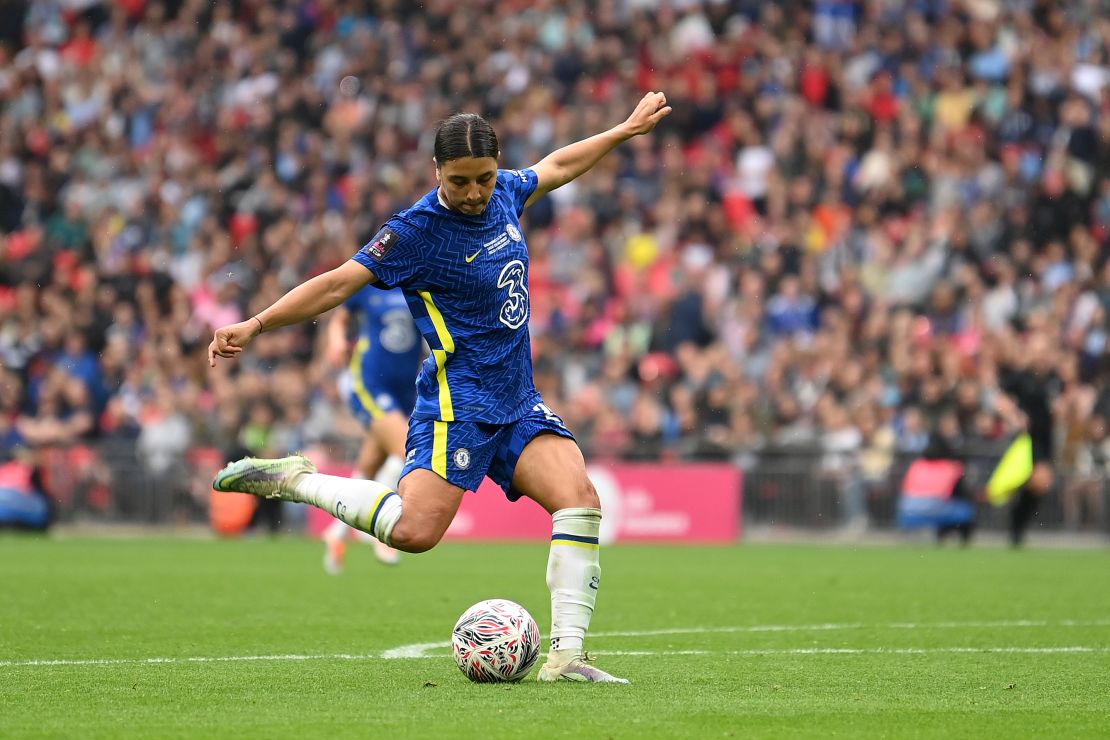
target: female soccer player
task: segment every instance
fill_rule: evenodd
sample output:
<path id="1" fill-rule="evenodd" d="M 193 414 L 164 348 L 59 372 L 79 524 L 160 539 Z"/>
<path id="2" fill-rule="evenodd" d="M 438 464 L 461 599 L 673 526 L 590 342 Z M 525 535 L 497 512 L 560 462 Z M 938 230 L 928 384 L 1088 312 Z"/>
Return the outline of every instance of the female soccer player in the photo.
<path id="1" fill-rule="evenodd" d="M 417 382 L 417 402 L 409 424 L 406 463 L 396 492 L 378 482 L 323 475 L 303 456 L 269 460 L 246 457 L 223 468 L 214 480 L 214 488 L 312 504 L 401 551 L 420 553 L 435 547 L 451 523 L 467 490 L 476 490 L 486 474 L 501 486 L 510 500 L 529 497 L 550 512 L 553 524 L 547 578 L 552 600 L 551 650 L 538 675 L 539 681 L 627 682 L 587 664 L 583 645 L 600 583 L 598 539 L 601 516 L 599 497 L 588 478 L 582 454 L 560 417 L 545 404 L 533 384 L 529 335 L 528 253 L 518 219 L 527 205 L 585 173 L 621 142 L 650 132 L 671 110 L 663 93 L 648 92 L 623 124 L 555 151 L 528 170 L 498 170 L 498 140 L 491 126 L 477 114 L 457 114 L 441 123 L 435 134 L 434 161 L 438 187 L 394 217 L 348 262 L 297 287 L 251 319 L 217 329 L 209 348 L 209 362 L 237 356 L 257 334 L 310 319 L 342 303 L 367 284 L 403 290 L 412 315 L 431 349 Z"/>

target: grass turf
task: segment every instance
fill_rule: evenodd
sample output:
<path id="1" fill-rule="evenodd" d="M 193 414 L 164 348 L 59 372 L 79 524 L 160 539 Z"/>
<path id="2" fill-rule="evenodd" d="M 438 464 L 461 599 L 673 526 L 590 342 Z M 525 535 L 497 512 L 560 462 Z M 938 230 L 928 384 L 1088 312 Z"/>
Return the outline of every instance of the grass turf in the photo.
<path id="1" fill-rule="evenodd" d="M 241 541 L 0 538 L 0 736 L 9 737 L 592 737 L 1105 737 L 1110 727 L 1110 564 L 1107 551 L 751 546 L 727 547 L 610 547 L 603 552 L 604 580 L 589 646 L 601 668 L 633 679 L 633 686 L 472 685 L 458 672 L 444 647 L 455 618 L 474 601 L 497 596 L 523 602 L 547 626 L 544 545 L 445 545 L 392 569 L 376 565 L 367 547 L 351 546 L 346 573 L 334 578 L 323 575 L 318 543 L 295 539 Z M 433 641 L 424 658 L 383 659 L 384 650 Z"/>

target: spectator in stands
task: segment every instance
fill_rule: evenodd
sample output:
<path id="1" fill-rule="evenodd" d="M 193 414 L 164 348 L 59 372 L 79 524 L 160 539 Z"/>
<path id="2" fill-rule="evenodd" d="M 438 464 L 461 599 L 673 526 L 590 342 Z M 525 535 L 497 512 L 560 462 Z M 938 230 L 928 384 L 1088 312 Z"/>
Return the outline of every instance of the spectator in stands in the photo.
<path id="1" fill-rule="evenodd" d="M 55 518 L 56 505 L 44 491 L 41 467 L 34 458 L 34 454 L 25 448 L 16 448 L 11 451 L 9 456 L 0 458 L 0 531 L 7 529 L 45 531 L 51 526 Z"/>
<path id="2" fill-rule="evenodd" d="M 886 3 L 880 12 L 850 2 L 686 3 L 681 12 L 657 12 L 658 2 L 468 3 L 326 3 L 308 12 L 296 2 L 134 2 L 121 6 L 91 0 L 63 13 L 53 4 L 8 3 L 4 26 L 22 30 L 0 47 L 0 361 L 19 397 L 3 401 L 0 428 L 32 445 L 114 444 L 154 422 L 142 413 L 165 383 L 188 398 L 220 397 L 225 425 L 252 417 L 276 380 L 311 389 L 280 406 L 278 437 L 355 442 L 355 426 L 339 423 L 322 374 L 312 366 L 313 324 L 274 336 L 214 390 L 197 368 L 210 327 L 256 311 L 301 280 L 342 263 L 395 210 L 429 187 L 421 177 L 431 153 L 423 124 L 464 108 L 486 113 L 515 161 L 533 161 L 556 140 L 575 140 L 612 106 L 664 87 L 676 107 L 669 135 L 638 143 L 530 214 L 533 331 L 549 341 L 543 374 L 588 451 L 619 456 L 723 456 L 726 447 L 751 451 L 788 445 L 817 459 L 824 437 L 859 433 L 865 458 L 875 433 L 862 408 L 875 403 L 902 451 L 921 452 L 930 423 L 954 397 L 965 436 L 999 444 L 1003 431 L 992 397 L 999 345 L 1020 343 L 1037 320 L 1066 329 L 1048 339 L 1050 365 L 1078 361 L 1078 379 L 1110 414 L 1106 344 L 1110 295 L 1110 125 L 1106 25 L 1076 0 L 1049 14 L 1041 3 Z M 756 390 L 751 402 L 733 402 L 703 370 L 708 361 L 726 381 L 743 374 Z M 480 23 L 504 43 L 480 65 L 473 64 L 471 29 Z M 653 352 L 675 363 L 675 373 L 644 380 L 639 363 Z M 847 415 L 820 413 L 818 399 L 828 392 Z"/>

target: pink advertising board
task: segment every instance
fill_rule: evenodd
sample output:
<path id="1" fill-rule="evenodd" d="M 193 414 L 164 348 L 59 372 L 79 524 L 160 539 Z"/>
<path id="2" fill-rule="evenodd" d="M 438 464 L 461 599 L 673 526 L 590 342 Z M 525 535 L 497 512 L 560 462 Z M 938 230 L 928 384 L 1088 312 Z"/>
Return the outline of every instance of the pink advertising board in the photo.
<path id="1" fill-rule="evenodd" d="M 601 535 L 604 542 L 733 542 L 740 536 L 741 475 L 739 469 L 727 464 L 593 464 L 588 471 L 599 493 L 605 513 Z M 509 503 L 498 486 L 486 479 L 477 493 L 468 493 L 446 536 L 449 540 L 535 540 L 550 538 L 550 517 L 539 507 L 528 501 Z M 310 515 L 309 531 L 316 535 L 330 518 L 315 509 Z"/>

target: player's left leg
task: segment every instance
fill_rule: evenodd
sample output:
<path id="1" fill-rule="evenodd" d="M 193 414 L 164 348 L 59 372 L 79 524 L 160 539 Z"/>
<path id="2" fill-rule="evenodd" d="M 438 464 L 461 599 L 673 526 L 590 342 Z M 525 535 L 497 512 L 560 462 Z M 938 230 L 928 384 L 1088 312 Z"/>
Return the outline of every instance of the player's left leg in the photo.
<path id="1" fill-rule="evenodd" d="M 557 416 L 545 410 L 548 421 L 523 420 L 517 423 L 517 441 L 524 441 L 519 456 L 509 454 L 506 467 L 510 469 L 512 494 L 527 496 L 545 508 L 552 515 L 552 535 L 547 572 L 547 582 L 551 593 L 552 609 L 551 650 L 537 677 L 542 681 L 564 681 L 628 683 L 626 679 L 615 677 L 587 663 L 584 642 L 595 605 L 600 582 L 599 536 L 601 517 L 600 500 L 587 474 L 582 453 Z"/>

